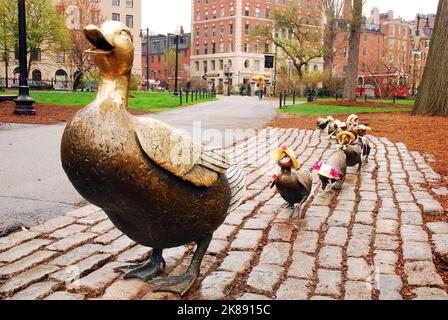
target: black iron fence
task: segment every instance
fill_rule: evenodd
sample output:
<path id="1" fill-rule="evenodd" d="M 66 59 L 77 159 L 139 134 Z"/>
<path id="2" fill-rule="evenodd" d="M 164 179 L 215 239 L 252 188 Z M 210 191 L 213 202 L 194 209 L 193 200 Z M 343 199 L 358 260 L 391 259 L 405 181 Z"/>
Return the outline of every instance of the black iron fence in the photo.
<path id="1" fill-rule="evenodd" d="M 212 99 L 212 98 L 216 98 L 216 92 L 215 90 L 203 89 L 193 89 L 189 90 L 180 90 L 179 93 L 180 105 L 192 103 L 196 101 Z"/>
<path id="2" fill-rule="evenodd" d="M 30 89 L 35 90 L 60 90 L 58 91 L 70 90 L 71 86 L 71 82 L 67 80 L 52 79 L 48 80 L 34 80 L 30 79 L 32 80 L 28 80 L 28 85 Z M 10 78 L 0 78 L 0 89 L 11 88 L 19 88 L 19 77 L 12 77 Z"/>
<path id="3" fill-rule="evenodd" d="M 279 106 L 280 108 L 284 107 L 288 105 L 288 103 L 291 105 L 295 105 L 299 100 L 302 101 L 304 99 L 300 100 L 299 94 L 295 91 L 285 91 L 278 93 L 279 102 Z M 306 98 L 307 103 L 308 102 L 313 102 L 317 100 L 318 95 L 318 91 L 314 89 L 306 89 L 304 93 Z"/>

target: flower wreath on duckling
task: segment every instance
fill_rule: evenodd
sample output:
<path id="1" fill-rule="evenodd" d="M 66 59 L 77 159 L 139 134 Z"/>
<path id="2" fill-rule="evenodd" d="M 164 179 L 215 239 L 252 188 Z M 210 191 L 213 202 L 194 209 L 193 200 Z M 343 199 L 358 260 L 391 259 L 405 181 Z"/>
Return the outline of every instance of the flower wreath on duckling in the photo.
<path id="1" fill-rule="evenodd" d="M 317 163 L 316 163 L 312 165 L 313 170 L 317 171 L 318 174 L 327 178 L 336 180 L 340 180 L 340 174 L 338 170 L 330 166 L 331 165 L 324 164 L 321 162 Z"/>

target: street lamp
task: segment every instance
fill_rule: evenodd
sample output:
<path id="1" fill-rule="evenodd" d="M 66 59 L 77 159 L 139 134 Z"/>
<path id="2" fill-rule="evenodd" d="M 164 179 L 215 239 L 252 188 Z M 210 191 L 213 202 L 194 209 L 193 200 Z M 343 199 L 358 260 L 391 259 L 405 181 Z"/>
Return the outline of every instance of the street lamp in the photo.
<path id="1" fill-rule="evenodd" d="M 174 95 L 176 96 L 179 94 L 178 89 L 178 83 L 179 63 L 179 41 L 181 37 L 182 39 L 184 32 L 182 25 L 180 28 L 180 32 L 175 34 L 176 53 L 175 72 L 175 82 Z"/>
<path id="2" fill-rule="evenodd" d="M 276 93 L 277 77 L 277 45 L 275 45 L 275 49 L 274 72 L 274 79 L 273 83 L 274 91 L 273 93 L 275 97 Z"/>
<path id="3" fill-rule="evenodd" d="M 414 64 L 413 67 L 413 76 L 412 95 L 414 96 L 416 91 L 417 71 L 417 56 L 419 55 L 421 48 L 421 42 L 422 38 L 419 38 L 420 34 L 420 20 L 425 19 L 426 23 L 424 27 L 425 29 L 430 28 L 429 21 L 429 17 L 425 17 L 421 16 L 418 13 L 417 18 L 417 26 L 416 33 L 413 40 L 413 50 L 414 48 L 413 55 Z"/>
<path id="4" fill-rule="evenodd" d="M 19 38 L 19 65 L 20 69 L 19 86 L 19 96 L 13 101 L 17 104 L 14 113 L 20 115 L 35 115 L 35 110 L 33 106 L 34 101 L 29 95 L 29 90 L 27 78 L 27 55 L 26 32 L 26 25 L 25 4 L 25 0 L 18 0 L 18 16 Z"/>
<path id="5" fill-rule="evenodd" d="M 146 89 L 148 92 L 150 88 L 149 81 L 149 44 L 149 28 L 146 28 Z M 143 29 L 141 30 L 140 31 L 140 37 L 142 38 L 144 37 L 143 33 Z"/>
<path id="6" fill-rule="evenodd" d="M 425 19 L 426 21 L 425 28 L 430 28 L 429 22 L 429 18 L 427 15 L 426 17 L 422 16 L 421 17 L 418 13 L 417 18 L 417 25 L 416 36 L 419 36 L 419 30 L 420 20 Z"/>

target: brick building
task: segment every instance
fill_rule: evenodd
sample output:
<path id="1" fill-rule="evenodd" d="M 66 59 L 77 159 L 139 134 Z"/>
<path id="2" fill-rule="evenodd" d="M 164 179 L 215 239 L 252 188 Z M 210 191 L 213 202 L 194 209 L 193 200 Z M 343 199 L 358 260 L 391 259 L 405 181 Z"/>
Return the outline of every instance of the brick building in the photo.
<path id="1" fill-rule="evenodd" d="M 274 75 L 274 68 L 265 68 L 265 55 L 273 55 L 275 50 L 273 45 L 269 43 L 264 43 L 258 38 L 253 36 L 252 32 L 257 25 L 268 25 L 272 22 L 271 17 L 275 10 L 280 9 L 292 4 L 300 7 L 303 13 L 304 21 L 312 17 L 321 16 L 322 11 L 319 0 L 296 0 L 292 1 L 280 0 L 192 0 L 192 40 L 191 45 L 192 51 L 190 73 L 192 79 L 201 79 L 206 73 L 209 84 L 225 91 L 230 88 L 236 89 L 242 85 L 251 84 L 253 89 L 255 88 L 254 75 L 262 75 L 267 79 L 265 83 L 269 86 Z M 224 74 L 230 73 L 229 78 Z"/>
<path id="2" fill-rule="evenodd" d="M 396 75 L 402 78 L 403 85 L 409 87 L 414 86 L 418 87 L 422 77 L 428 54 L 430 41 L 435 19 L 435 15 L 420 15 L 422 19 L 411 21 L 406 21 L 401 18 L 395 18 L 393 10 L 380 14 L 379 8 L 373 8 L 369 17 L 364 18 L 363 28 L 361 37 L 359 63 L 358 72 L 360 76 L 368 76 L 374 74 L 386 74 L 394 71 Z M 336 42 L 336 55 L 333 65 L 333 73 L 340 77 L 346 76 L 348 62 L 349 36 L 347 32 L 343 31 L 338 34 Z M 417 35 L 417 21 L 419 26 Z M 426 24 L 426 18 L 428 18 L 428 24 Z"/>
<path id="3" fill-rule="evenodd" d="M 151 86 L 155 87 L 159 86 L 168 90 L 173 83 L 175 76 L 174 72 L 175 64 L 176 34 L 172 34 L 162 35 L 164 34 L 149 35 L 149 47 L 147 48 L 147 38 L 145 34 L 142 38 L 142 54 L 141 58 L 142 72 L 144 79 L 146 79 L 146 68 L 149 67 L 149 78 Z M 178 79 L 181 85 L 185 84 L 189 77 L 190 69 L 190 54 L 191 34 L 189 33 L 185 33 L 179 39 L 179 68 Z M 146 58 L 147 52 L 149 57 L 148 66 L 146 66 Z"/>
<path id="4" fill-rule="evenodd" d="M 69 80 L 72 79 L 76 70 L 72 70 L 70 65 L 64 52 L 48 52 L 44 54 L 39 51 L 33 53 L 33 62 L 30 69 L 30 77 L 31 85 L 45 79 L 48 84 L 52 83 L 55 89 L 70 89 L 71 84 Z M 141 46 L 140 41 L 135 41 L 135 39 L 139 39 L 139 35 L 141 23 L 141 0 L 95 0 L 94 2 L 98 4 L 99 11 L 98 15 L 102 15 L 106 20 L 113 20 L 120 21 L 128 26 L 133 35 L 135 49 L 134 58 L 133 73 L 141 73 Z M 66 26 L 69 28 L 83 28 L 77 22 L 77 18 L 82 13 L 77 7 L 72 5 L 65 10 L 64 15 L 66 19 Z M 10 71 L 9 77 L 13 78 L 9 85 L 14 86 L 18 86 L 19 72 L 17 57 L 11 57 L 10 63 L 9 67 Z M 0 63 L 0 74 L 4 75 L 4 63 Z M 60 4 L 60 0 L 52 0 L 56 7 Z M 97 23 L 93 21 L 90 23 Z"/>

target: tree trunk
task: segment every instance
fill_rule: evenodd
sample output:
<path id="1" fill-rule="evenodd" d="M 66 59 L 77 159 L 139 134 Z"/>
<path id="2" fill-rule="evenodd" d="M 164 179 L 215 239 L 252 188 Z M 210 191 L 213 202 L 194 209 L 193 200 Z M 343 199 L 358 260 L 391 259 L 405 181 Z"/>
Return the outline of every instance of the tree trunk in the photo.
<path id="1" fill-rule="evenodd" d="M 440 0 L 433 34 L 427 62 L 422 81 L 418 90 L 418 94 L 415 106 L 413 110 L 413 114 L 430 115 L 439 115 L 448 116 L 448 32 L 448 0 Z"/>
<path id="2" fill-rule="evenodd" d="M 336 39 L 337 34 L 336 31 L 336 22 L 333 11 L 327 13 L 327 24 L 325 25 L 324 36 L 324 52 L 323 57 L 324 63 L 323 67 L 325 78 L 326 85 L 328 86 L 328 84 L 332 78 L 332 68 L 334 57 L 334 46 Z"/>
<path id="3" fill-rule="evenodd" d="M 303 97 L 304 95 L 304 76 L 303 72 L 299 72 L 298 74 L 299 80 L 299 90 L 298 95 L 299 97 Z"/>
<path id="4" fill-rule="evenodd" d="M 349 48 L 348 63 L 348 67 L 344 91 L 344 99 L 349 100 L 356 101 L 356 93 L 358 73 L 359 53 L 360 42 L 361 34 L 362 20 L 362 16 L 363 0 L 354 0 L 353 15 L 352 20 L 350 24 L 350 35 Z"/>

